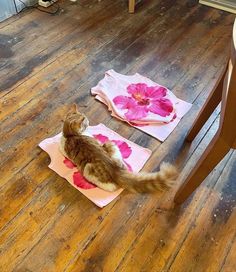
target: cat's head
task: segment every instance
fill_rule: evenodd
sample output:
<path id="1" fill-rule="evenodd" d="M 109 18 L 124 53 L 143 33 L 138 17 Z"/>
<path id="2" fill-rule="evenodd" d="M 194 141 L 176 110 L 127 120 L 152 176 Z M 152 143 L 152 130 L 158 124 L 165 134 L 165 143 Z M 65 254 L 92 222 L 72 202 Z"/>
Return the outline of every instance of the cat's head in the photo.
<path id="1" fill-rule="evenodd" d="M 89 125 L 89 121 L 86 116 L 78 111 L 76 104 L 73 104 L 70 109 L 66 116 L 63 127 L 63 133 L 65 137 L 77 135 L 82 133 Z"/>

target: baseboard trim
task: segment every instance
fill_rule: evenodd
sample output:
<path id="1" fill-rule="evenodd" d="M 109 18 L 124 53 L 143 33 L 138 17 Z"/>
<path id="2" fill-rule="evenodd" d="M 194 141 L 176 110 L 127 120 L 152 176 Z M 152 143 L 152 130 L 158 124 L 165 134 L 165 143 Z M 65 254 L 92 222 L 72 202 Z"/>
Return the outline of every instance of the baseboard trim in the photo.
<path id="1" fill-rule="evenodd" d="M 234 4 L 233 2 L 232 4 L 228 2 L 223 2 L 223 0 L 219 1 L 220 0 L 200 0 L 199 3 L 202 4 L 209 6 L 226 11 L 232 13 L 236 14 L 236 3 Z"/>
<path id="2" fill-rule="evenodd" d="M 13 16 L 14 15 L 16 15 L 16 12 L 15 7 L 13 1 L 11 5 L 5 12 L 1 13 L 3 14 L 0 13 L 0 22 L 1 22 Z M 25 7 L 24 4 L 16 0 L 16 4 L 18 12 L 19 12 Z M 29 5 L 33 5 L 37 3 L 39 1 L 37 0 L 24 0 L 25 4 L 31 6 Z"/>

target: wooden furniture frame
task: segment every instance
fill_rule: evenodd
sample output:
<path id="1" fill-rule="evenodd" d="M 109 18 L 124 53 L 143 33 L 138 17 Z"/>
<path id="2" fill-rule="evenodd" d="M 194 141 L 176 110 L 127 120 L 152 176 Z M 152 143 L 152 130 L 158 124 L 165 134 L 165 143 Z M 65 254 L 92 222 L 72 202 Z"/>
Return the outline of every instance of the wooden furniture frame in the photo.
<path id="1" fill-rule="evenodd" d="M 135 4 L 136 0 L 129 0 L 129 13 L 134 13 L 135 9 Z"/>
<path id="2" fill-rule="evenodd" d="M 219 103 L 222 102 L 221 107 L 220 122 L 219 129 L 207 148 L 180 188 L 176 193 L 174 201 L 179 204 L 185 201 L 190 195 L 203 181 L 213 169 L 225 156 L 231 148 L 236 149 L 236 131 L 235 127 L 236 123 L 236 67 L 235 63 L 236 57 L 236 20 L 234 21 L 233 33 L 231 54 L 228 66 L 224 70 L 202 109 L 189 132 L 187 136 L 187 141 L 192 141 L 198 133 L 202 127 Z"/>

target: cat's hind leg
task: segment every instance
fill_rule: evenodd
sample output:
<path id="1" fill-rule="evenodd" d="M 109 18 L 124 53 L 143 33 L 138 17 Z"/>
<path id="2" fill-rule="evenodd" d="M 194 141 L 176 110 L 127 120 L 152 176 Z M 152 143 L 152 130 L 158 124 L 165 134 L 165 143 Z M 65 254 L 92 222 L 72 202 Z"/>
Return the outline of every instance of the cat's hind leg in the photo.
<path id="1" fill-rule="evenodd" d="M 83 176 L 90 182 L 94 184 L 100 188 L 104 190 L 112 192 L 118 189 L 118 186 L 115 184 L 108 182 L 101 182 L 101 180 L 96 174 L 96 165 L 95 165 L 88 163 L 85 167 L 83 172 Z"/>
<path id="2" fill-rule="evenodd" d="M 107 142 L 103 144 L 103 149 L 107 152 L 111 159 L 112 158 L 121 168 L 125 168 L 124 165 L 122 156 L 120 151 L 117 145 L 114 143 L 110 141 L 107 141 Z"/>

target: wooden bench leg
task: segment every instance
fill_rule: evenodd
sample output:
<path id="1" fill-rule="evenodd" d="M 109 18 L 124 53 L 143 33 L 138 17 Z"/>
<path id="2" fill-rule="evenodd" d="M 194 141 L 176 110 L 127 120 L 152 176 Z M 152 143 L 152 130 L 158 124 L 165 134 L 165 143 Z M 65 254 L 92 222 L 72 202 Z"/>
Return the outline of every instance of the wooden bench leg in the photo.
<path id="1" fill-rule="evenodd" d="M 135 9 L 135 0 L 129 0 L 129 13 L 134 13 Z"/>
<path id="2" fill-rule="evenodd" d="M 205 151 L 199 160 L 196 165 L 192 170 L 187 178 L 176 194 L 174 201 L 179 204 L 183 203 L 190 195 L 204 180 L 217 164 L 223 159 L 225 155 L 229 152 L 230 148 L 218 135 L 215 135 L 210 144 Z"/>
<path id="3" fill-rule="evenodd" d="M 226 72 L 226 70 L 225 70 L 222 75 L 218 83 L 217 82 L 217 87 L 213 90 L 208 98 L 199 114 L 192 126 L 186 138 L 186 140 L 191 142 L 196 136 L 198 134 L 202 127 L 208 119 L 215 109 L 219 104 L 222 98 L 222 95 L 224 80 Z"/>

